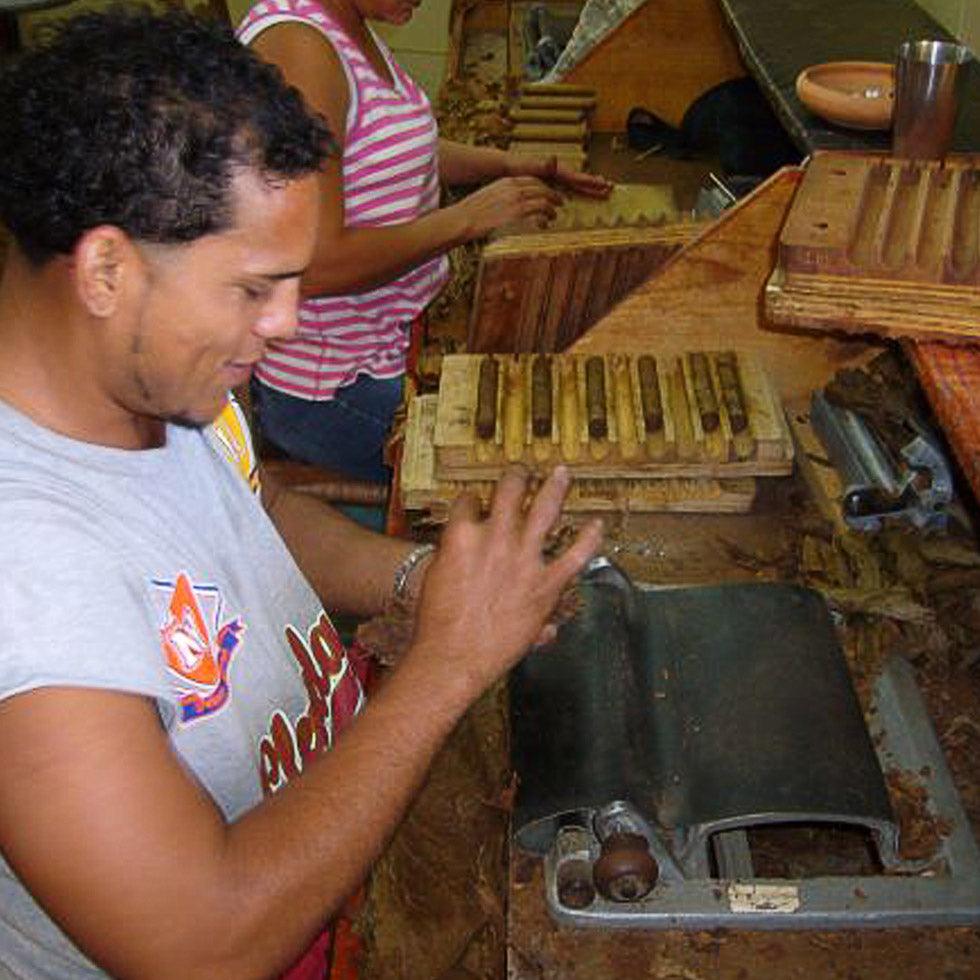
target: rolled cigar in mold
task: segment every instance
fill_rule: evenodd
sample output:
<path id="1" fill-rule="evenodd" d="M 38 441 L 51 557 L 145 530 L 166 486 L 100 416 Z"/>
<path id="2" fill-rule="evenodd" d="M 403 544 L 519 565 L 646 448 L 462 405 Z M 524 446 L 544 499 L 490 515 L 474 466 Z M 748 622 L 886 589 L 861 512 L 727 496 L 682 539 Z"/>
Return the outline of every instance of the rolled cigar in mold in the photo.
<path id="1" fill-rule="evenodd" d="M 641 402 L 646 432 L 650 434 L 660 431 L 663 426 L 663 410 L 658 372 L 656 359 L 650 355 L 642 355 L 638 358 L 637 366 L 640 388 Z"/>
<path id="2" fill-rule="evenodd" d="M 587 359 L 585 367 L 586 375 L 586 393 L 588 428 L 589 434 L 592 438 L 603 439 L 608 435 L 604 363 L 602 357 L 594 356 Z"/>
<path id="3" fill-rule="evenodd" d="M 718 403 L 713 389 L 707 357 L 704 353 L 691 353 L 688 357 L 697 409 L 700 416 L 702 429 L 707 433 L 714 432 L 719 427 L 720 419 Z"/>
<path id="4" fill-rule="evenodd" d="M 532 398 L 532 432 L 535 437 L 546 437 L 551 435 L 552 429 L 553 407 L 552 370 L 551 358 L 545 355 L 538 355 L 532 362 L 531 394 Z"/>
<path id="5" fill-rule="evenodd" d="M 496 428 L 497 399 L 499 368 L 496 359 L 488 356 L 481 361 L 479 372 L 477 409 L 476 414 L 476 431 L 479 438 L 484 439 L 491 439 L 495 436 Z"/>
<path id="6" fill-rule="evenodd" d="M 733 434 L 738 434 L 747 428 L 748 422 L 741 385 L 739 378 L 736 355 L 732 352 L 725 352 L 716 357 L 716 368 L 718 375 L 722 398 L 728 415 Z"/>

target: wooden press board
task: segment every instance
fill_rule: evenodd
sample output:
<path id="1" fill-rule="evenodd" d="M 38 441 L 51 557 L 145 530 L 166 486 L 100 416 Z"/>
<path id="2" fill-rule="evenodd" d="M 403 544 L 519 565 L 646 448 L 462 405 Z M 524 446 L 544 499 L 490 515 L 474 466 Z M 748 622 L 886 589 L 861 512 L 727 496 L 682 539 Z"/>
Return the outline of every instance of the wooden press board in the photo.
<path id="1" fill-rule="evenodd" d="M 694 478 L 573 480 L 562 510 L 568 513 L 684 512 L 689 513 L 746 513 L 752 508 L 758 481 L 745 477 L 734 479 Z M 475 493 L 486 506 L 492 497 L 495 482 L 490 480 L 441 480 L 436 478 L 434 437 L 438 404 L 437 394 L 414 397 L 410 403 L 399 480 L 402 507 L 407 511 L 428 511 L 435 519 L 444 519 L 454 499 L 463 491 Z"/>
<path id="2" fill-rule="evenodd" d="M 809 164 L 779 239 L 776 269 L 766 288 L 766 311 L 774 323 L 935 340 L 980 342 L 980 156 L 950 156 L 943 162 L 915 162 L 871 154 L 817 153 Z"/>
<path id="3" fill-rule="evenodd" d="M 680 217 L 671 185 L 654 184 L 616 184 L 607 199 L 597 199 L 569 193 L 558 209 L 556 217 L 545 226 L 540 228 L 530 221 L 516 222 L 498 229 L 492 237 L 498 239 L 511 235 L 533 232 L 545 233 L 575 230 L 588 230 L 658 226 L 678 221 Z"/>
<path id="4" fill-rule="evenodd" d="M 700 227 L 692 223 L 653 227 L 649 225 L 592 230 L 513 235 L 488 243 L 482 250 L 470 318 L 467 350 L 473 353 L 496 352 L 554 352 L 565 348 L 695 236 Z"/>
<path id="5" fill-rule="evenodd" d="M 638 371 L 639 355 L 611 353 L 589 358 L 566 354 L 548 356 L 553 406 L 550 436 L 535 436 L 532 431 L 532 364 L 539 355 L 449 355 L 443 361 L 434 433 L 435 473 L 439 480 L 495 480 L 508 464 L 519 462 L 542 472 L 564 462 L 576 477 L 596 479 L 654 479 L 667 477 L 722 478 L 788 475 L 793 465 L 793 446 L 780 406 L 762 369 L 751 355 L 737 354 L 736 369 L 748 426 L 734 433 L 718 376 L 719 351 L 665 356 L 646 352 L 655 357 L 663 423 L 657 431 L 646 430 Z M 498 364 L 496 420 L 493 436 L 481 439 L 476 428 L 481 361 L 492 356 Z M 604 413 L 608 430 L 606 438 L 590 437 L 587 361 L 598 360 L 604 381 Z M 706 355 L 705 382 L 716 401 L 717 417 L 713 432 L 698 406 L 696 358 Z"/>

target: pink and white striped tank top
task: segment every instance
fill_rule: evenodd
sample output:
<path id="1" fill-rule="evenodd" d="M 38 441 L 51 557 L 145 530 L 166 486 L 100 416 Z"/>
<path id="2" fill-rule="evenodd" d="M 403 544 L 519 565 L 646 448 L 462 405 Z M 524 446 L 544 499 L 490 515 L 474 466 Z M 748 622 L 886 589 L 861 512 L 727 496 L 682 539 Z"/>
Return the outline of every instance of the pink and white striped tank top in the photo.
<path id="1" fill-rule="evenodd" d="M 375 37 L 395 82 L 394 87 L 380 75 L 328 12 L 314 0 L 261 0 L 251 8 L 236 32 L 243 44 L 250 44 L 263 30 L 282 22 L 299 22 L 317 29 L 332 45 L 345 70 L 350 95 L 342 162 L 345 221 L 347 226 L 383 226 L 409 222 L 439 206 L 438 134 L 428 97 L 396 62 L 381 40 Z M 309 298 L 300 305 L 298 333 L 292 339 L 273 345 L 255 372 L 264 384 L 291 395 L 315 401 L 331 400 L 337 388 L 354 381 L 361 372 L 382 380 L 403 374 L 409 341 L 408 327 L 442 287 L 448 277 L 448 261 L 445 255 L 432 258 L 392 281 L 357 294 Z"/>

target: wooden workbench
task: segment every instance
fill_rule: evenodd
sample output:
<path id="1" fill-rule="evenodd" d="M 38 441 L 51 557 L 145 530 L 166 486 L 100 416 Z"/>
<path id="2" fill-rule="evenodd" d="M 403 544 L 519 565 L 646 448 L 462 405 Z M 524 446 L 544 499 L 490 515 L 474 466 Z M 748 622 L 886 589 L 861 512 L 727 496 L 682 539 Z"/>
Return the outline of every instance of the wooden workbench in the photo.
<path id="1" fill-rule="evenodd" d="M 899 976 L 974 978 L 980 955 L 980 929 L 816 933 L 632 932 L 569 929 L 555 925 L 545 909 L 541 860 L 513 847 L 509 862 L 507 929 L 508 980 L 603 980 L 615 978 L 659 978 L 663 980 L 704 980 L 720 978 L 891 978 Z M 688 347 L 722 345 L 749 350 L 765 364 L 787 404 L 801 403 L 815 387 L 824 385 L 839 367 L 860 365 L 882 350 L 884 345 L 851 339 L 775 331 L 761 319 L 761 294 L 773 264 L 778 234 L 799 179 L 799 171 L 785 170 L 727 214 L 604 317 L 570 348 L 575 353 L 640 350 L 654 342 Z M 632 515 L 610 528 L 611 545 L 620 563 L 638 580 L 689 584 L 751 579 L 779 579 L 796 574 L 806 526 L 814 527 L 804 484 L 790 480 L 772 486 L 750 515 Z"/>

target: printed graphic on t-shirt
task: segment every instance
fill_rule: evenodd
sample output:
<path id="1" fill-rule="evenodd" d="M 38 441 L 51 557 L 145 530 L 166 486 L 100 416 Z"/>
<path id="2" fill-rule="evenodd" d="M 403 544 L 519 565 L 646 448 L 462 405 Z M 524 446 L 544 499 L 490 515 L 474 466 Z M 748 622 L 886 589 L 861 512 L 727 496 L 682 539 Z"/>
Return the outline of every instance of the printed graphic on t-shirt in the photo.
<path id="1" fill-rule="evenodd" d="M 232 656 L 240 644 L 245 627 L 240 617 L 221 623 L 223 602 L 220 589 L 212 585 L 193 584 L 185 573 L 180 573 L 175 580 L 152 580 L 154 592 L 165 607 L 161 620 L 160 631 L 164 656 L 177 688 L 180 708 L 179 722 L 187 723 L 212 714 L 222 708 L 229 698 L 228 671 Z"/>
<path id="2" fill-rule="evenodd" d="M 209 428 L 209 433 L 213 436 L 212 443 L 235 468 L 254 493 L 258 493 L 260 486 L 258 469 L 250 436 L 248 424 L 240 405 L 234 396 L 230 395 L 224 408 Z"/>
<path id="3" fill-rule="evenodd" d="M 259 744 L 261 786 L 265 795 L 271 795 L 302 771 L 304 764 L 313 756 L 328 749 L 341 729 L 364 705 L 364 692 L 348 658 L 343 643 L 326 614 L 321 611 L 318 620 L 309 629 L 305 637 L 291 625 L 286 627 L 285 636 L 290 651 L 298 666 L 307 694 L 307 707 L 296 717 L 291 719 L 282 711 L 275 711 L 269 720 L 268 731 Z"/>

